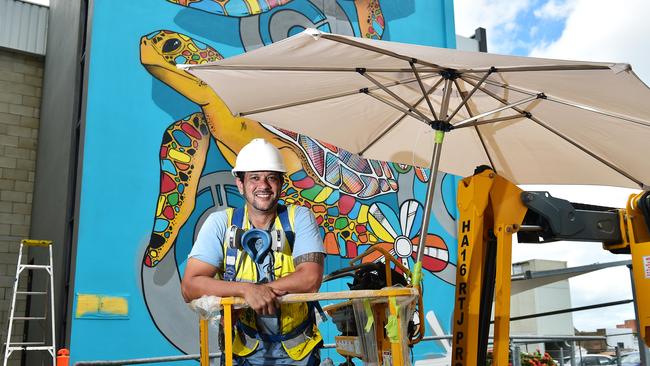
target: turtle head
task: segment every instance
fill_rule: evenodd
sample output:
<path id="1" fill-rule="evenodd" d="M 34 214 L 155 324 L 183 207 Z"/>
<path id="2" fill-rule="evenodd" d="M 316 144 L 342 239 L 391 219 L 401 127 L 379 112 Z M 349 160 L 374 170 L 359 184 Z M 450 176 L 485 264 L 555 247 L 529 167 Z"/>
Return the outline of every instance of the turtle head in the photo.
<path id="1" fill-rule="evenodd" d="M 205 90 L 209 88 L 200 80 L 186 71 L 177 68 L 177 64 L 200 64 L 215 61 L 223 58 L 216 50 L 199 41 L 194 40 L 183 34 L 166 30 L 159 30 L 151 33 L 141 38 L 140 47 L 140 58 L 143 65 L 152 75 L 191 100 L 201 105 L 206 104 L 205 96 L 207 97 Z"/>

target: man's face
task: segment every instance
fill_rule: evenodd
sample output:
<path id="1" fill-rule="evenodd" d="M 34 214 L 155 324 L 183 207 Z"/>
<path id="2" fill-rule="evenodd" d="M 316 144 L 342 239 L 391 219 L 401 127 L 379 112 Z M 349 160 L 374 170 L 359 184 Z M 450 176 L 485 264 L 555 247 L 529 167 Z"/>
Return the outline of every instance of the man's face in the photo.
<path id="1" fill-rule="evenodd" d="M 242 194 L 249 205 L 256 210 L 263 212 L 268 212 L 276 209 L 277 202 L 278 202 L 283 181 L 282 173 L 265 171 L 258 171 L 256 172 L 245 172 L 243 181 L 237 178 L 236 181 L 240 194 Z"/>

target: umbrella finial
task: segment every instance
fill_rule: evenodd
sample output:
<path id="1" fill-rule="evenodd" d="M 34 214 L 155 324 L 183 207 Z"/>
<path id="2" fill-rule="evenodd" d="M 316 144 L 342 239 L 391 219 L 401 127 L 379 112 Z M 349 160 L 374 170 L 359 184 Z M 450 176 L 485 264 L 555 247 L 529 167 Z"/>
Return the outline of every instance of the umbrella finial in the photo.
<path id="1" fill-rule="evenodd" d="M 313 40 L 318 40 L 320 37 L 322 33 L 317 29 L 313 28 L 308 28 L 304 30 L 304 34 L 305 33 L 313 37 L 315 39 Z"/>

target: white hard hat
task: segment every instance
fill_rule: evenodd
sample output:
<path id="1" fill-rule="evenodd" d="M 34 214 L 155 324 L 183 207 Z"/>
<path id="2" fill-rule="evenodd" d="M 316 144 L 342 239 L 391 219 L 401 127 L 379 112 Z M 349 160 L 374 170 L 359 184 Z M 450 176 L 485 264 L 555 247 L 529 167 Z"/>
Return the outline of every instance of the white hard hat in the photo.
<path id="1" fill-rule="evenodd" d="M 237 172 L 266 171 L 272 171 L 285 173 L 286 169 L 280 152 L 277 148 L 267 141 L 261 138 L 254 139 L 242 148 L 237 156 L 235 166 L 232 170 L 232 174 L 235 176 Z"/>

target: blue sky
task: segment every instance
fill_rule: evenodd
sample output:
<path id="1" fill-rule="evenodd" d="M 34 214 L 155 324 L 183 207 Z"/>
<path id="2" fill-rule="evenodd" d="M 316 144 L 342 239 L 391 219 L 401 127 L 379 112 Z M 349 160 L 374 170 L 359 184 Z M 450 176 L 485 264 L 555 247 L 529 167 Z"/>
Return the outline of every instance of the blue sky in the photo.
<path id="1" fill-rule="evenodd" d="M 593 61 L 630 63 L 634 72 L 650 86 L 650 23 L 645 15 L 650 14 L 650 0 L 625 0 L 617 1 L 595 0 L 454 0 L 456 29 L 457 35 L 470 36 L 477 27 L 487 28 L 488 52 L 496 53 L 550 58 Z M 632 298 L 628 268 L 618 267 L 576 277 L 570 280 L 572 306 L 581 306 L 605 302 Z M 521 261 L 534 258 L 560 260 L 566 261 L 569 267 L 594 263 L 623 260 L 630 257 L 611 254 L 605 251 L 596 243 L 573 243 L 561 242 L 542 246 L 524 245 L 514 245 L 513 261 Z M 597 204 L 612 207 L 624 207 L 628 196 L 633 190 L 608 187 L 560 186 L 524 187 L 524 189 L 547 190 L 554 196 L 577 202 Z M 602 309 L 574 313 L 574 326 L 580 330 L 594 330 L 598 328 L 613 328 L 625 320 L 634 318 L 633 308 L 630 304 Z"/>
<path id="2" fill-rule="evenodd" d="M 650 83 L 650 62 L 648 58 L 650 42 L 649 34 L 650 24 L 641 14 L 650 14 L 650 2 L 643 0 L 623 0 L 616 2 L 604 0 L 455 0 L 455 18 L 457 35 L 471 36 L 477 27 L 487 28 L 488 51 L 494 53 L 553 58 L 595 61 L 606 61 L 630 63 L 637 74 L 646 84 Z"/>

